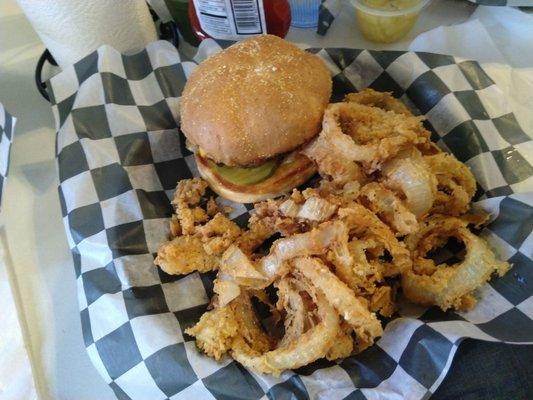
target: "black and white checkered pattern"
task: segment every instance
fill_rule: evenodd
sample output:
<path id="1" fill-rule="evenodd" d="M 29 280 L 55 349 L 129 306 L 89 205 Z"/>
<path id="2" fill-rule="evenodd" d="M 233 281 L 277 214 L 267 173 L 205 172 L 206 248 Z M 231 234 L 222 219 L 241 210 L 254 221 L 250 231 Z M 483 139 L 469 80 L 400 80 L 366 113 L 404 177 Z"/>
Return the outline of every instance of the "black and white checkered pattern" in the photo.
<path id="1" fill-rule="evenodd" d="M 59 191 L 66 232 L 74 258 L 84 339 L 91 360 L 119 399 L 277 399 L 290 398 L 365 399 L 385 398 L 389 392 L 407 399 L 425 399 L 441 384 L 460 341 L 466 337 L 513 343 L 531 343 L 533 338 L 533 144 L 506 105 L 504 96 L 477 63 L 435 54 L 404 52 L 384 52 L 348 49 L 309 49 L 323 59 L 332 71 L 335 101 L 345 93 L 369 87 L 393 92 L 418 112 L 426 115 L 435 140 L 471 166 L 479 182 L 478 206 L 493 212 L 494 219 L 483 233 L 500 255 L 514 264 L 508 275 L 483 287 L 478 307 L 467 313 L 449 313 L 402 304 L 401 317 L 389 323 L 379 343 L 360 354 L 337 363 L 321 361 L 275 378 L 252 373 L 229 359 L 219 363 L 199 353 L 185 330 L 199 319 L 212 292 L 213 274 L 180 276 L 170 276 L 153 266 L 153 257 L 159 244 L 166 240 L 171 209 L 169 199 L 178 180 L 196 175 L 196 167 L 178 131 L 178 106 L 183 84 L 196 64 L 181 61 L 175 49 L 166 42 L 154 42 L 138 55 L 124 56 L 105 46 L 51 79 L 49 87 L 58 129 L 57 148 L 60 179 Z M 213 42 L 204 41 L 196 61 L 219 49 Z M 238 205 L 232 216 L 243 223 L 247 218 L 249 206 Z"/>
<path id="2" fill-rule="evenodd" d="M 0 102 L 0 204 L 3 191 L 8 172 L 10 156 L 10 150 L 15 127 L 16 119 L 6 111 L 4 107 Z"/>
<path id="3" fill-rule="evenodd" d="M 318 35 L 325 35 L 329 29 L 334 20 L 341 10 L 342 4 L 341 0 L 323 0 L 319 8 L 317 31 Z"/>

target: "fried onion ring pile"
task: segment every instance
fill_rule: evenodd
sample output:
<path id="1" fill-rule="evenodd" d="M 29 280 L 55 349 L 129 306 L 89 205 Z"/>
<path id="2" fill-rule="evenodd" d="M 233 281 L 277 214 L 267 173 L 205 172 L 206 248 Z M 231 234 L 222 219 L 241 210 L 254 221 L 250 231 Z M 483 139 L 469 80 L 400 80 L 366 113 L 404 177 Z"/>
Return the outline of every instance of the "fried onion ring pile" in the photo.
<path id="1" fill-rule="evenodd" d="M 278 375 L 287 370 L 301 367 L 321 358 L 335 360 L 359 352 L 372 345 L 383 332 L 381 319 L 394 316 L 398 292 L 414 303 L 448 309 L 466 310 L 476 305 L 475 291 L 495 273 L 501 276 L 509 270 L 509 264 L 498 260 L 485 241 L 471 232 L 468 225 L 478 227 L 488 219 L 484 214 L 467 214 L 477 185 L 468 167 L 434 145 L 420 117 L 415 117 L 404 104 L 390 94 L 368 90 L 347 95 L 344 102 L 329 105 L 324 114 L 322 132 L 302 152 L 315 162 L 322 178 L 314 188 L 293 191 L 290 195 L 257 203 L 245 229 L 234 223 L 212 198 L 206 199 L 207 184 L 199 178 L 183 180 L 178 183 L 172 204 L 175 212 L 170 221 L 171 239 L 160 247 L 154 263 L 170 274 L 217 271 L 209 310 L 185 333 L 195 337 L 198 348 L 217 360 L 228 354 L 244 366 L 261 373 Z M 446 245 L 451 238 L 463 244 L 466 250 L 463 260 L 450 265 L 432 260 L 432 252 Z M 261 315 L 258 304 L 263 304 Z"/>

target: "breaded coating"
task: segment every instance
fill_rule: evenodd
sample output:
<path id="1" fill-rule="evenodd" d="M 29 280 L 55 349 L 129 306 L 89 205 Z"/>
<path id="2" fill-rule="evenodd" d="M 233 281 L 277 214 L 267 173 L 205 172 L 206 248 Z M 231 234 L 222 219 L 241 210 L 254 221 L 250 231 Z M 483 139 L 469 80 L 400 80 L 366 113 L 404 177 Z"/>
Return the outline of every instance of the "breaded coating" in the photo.
<path id="1" fill-rule="evenodd" d="M 208 254 L 205 250 L 200 238 L 192 236 L 177 236 L 172 240 L 162 245 L 159 249 L 154 263 L 159 266 L 168 274 L 187 274 L 196 271 L 201 272 L 205 272 L 218 269 L 219 261 L 217 257 Z"/>
<path id="2" fill-rule="evenodd" d="M 410 116 L 414 115 L 412 113 L 402 101 L 392 96 L 392 92 L 379 92 L 369 88 L 368 88 L 359 92 L 351 93 L 347 94 L 344 99 L 345 102 L 353 102 L 382 109 L 388 111 L 392 111 L 396 113 Z"/>

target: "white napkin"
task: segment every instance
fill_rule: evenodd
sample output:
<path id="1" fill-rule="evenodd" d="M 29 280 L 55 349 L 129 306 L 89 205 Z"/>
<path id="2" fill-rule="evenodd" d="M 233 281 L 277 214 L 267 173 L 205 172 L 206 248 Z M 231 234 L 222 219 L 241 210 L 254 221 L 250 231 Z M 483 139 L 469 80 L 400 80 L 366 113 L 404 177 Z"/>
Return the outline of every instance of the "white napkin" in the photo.
<path id="1" fill-rule="evenodd" d="M 11 290 L 8 269 L 12 268 L 11 261 L 7 248 L 3 226 L 0 230 L 0 345 L 0 399 L 5 400 L 36 400 L 38 397 L 36 391 L 30 362 L 25 345 L 21 327 L 17 315 L 17 310 L 14 299 L 15 295 Z M 16 289 L 16 284 L 11 286 Z"/>
<path id="2" fill-rule="evenodd" d="M 489 7 L 479 6 L 467 22 L 453 26 L 443 26 L 421 34 L 410 44 L 409 49 L 415 51 L 423 51 L 446 54 L 479 61 L 484 69 L 504 93 L 509 100 L 509 107 L 514 113 L 524 131 L 533 137 L 533 66 L 533 16 L 516 9 L 508 7 Z"/>

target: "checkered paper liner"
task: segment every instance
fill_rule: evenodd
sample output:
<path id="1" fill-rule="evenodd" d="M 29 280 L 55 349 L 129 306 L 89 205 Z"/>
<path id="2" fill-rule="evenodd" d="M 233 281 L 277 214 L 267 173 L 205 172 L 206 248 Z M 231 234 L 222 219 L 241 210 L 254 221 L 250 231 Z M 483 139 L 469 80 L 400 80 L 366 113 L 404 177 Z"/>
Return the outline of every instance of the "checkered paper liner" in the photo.
<path id="1" fill-rule="evenodd" d="M 10 157 L 10 150 L 16 122 L 16 119 L 9 113 L 0 102 L 0 204 L 4 186 L 7 177 Z"/>
<path id="2" fill-rule="evenodd" d="M 406 304 L 401 307 L 403 317 L 390 322 L 375 346 L 337 363 L 320 361 L 277 378 L 255 374 L 229 359 L 219 363 L 201 354 L 184 330 L 194 324 L 205 310 L 212 291 L 213 274 L 170 276 L 152 265 L 158 246 L 167 239 L 171 197 L 177 181 L 197 175 L 194 160 L 178 130 L 179 97 L 187 78 L 197 63 L 219 48 L 213 41 L 204 41 L 194 61 L 182 61 L 170 43 L 156 41 L 136 55 L 124 56 L 106 45 L 50 80 L 50 94 L 58 131 L 57 150 L 60 180 L 59 195 L 66 232 L 74 259 L 84 340 L 91 360 L 119 399 L 282 399 L 289 398 L 366 399 L 382 398 L 393 392 L 406 399 L 425 399 L 441 384 L 460 341 L 466 337 L 513 343 L 533 343 L 533 166 L 533 143 L 518 124 L 503 95 L 477 63 L 443 55 L 392 51 L 385 52 L 349 49 L 308 49 L 322 58 L 331 70 L 334 86 L 333 100 L 340 100 L 345 93 L 369 87 L 393 92 L 417 112 L 427 116 L 433 139 L 471 167 L 479 183 L 476 206 L 493 212 L 494 219 L 482 233 L 503 259 L 508 259 L 514 266 L 506 276 L 482 287 L 478 307 L 467 313 L 447 313 Z M 236 204 L 232 215 L 240 224 L 247 220 L 251 206 Z"/>
<path id="3" fill-rule="evenodd" d="M 334 20 L 341 10 L 342 4 L 342 0 L 323 0 L 319 8 L 317 30 L 316 32 L 320 35 L 325 35 L 329 29 Z"/>

